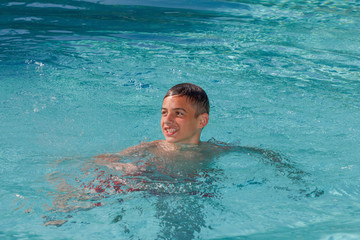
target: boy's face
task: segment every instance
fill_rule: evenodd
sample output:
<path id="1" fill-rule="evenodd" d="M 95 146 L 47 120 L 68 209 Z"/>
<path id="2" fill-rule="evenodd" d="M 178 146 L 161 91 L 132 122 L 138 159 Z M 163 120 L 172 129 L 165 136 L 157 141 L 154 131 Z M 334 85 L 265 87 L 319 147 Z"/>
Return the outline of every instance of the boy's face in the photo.
<path id="1" fill-rule="evenodd" d="M 162 131 L 164 135 L 167 142 L 176 143 L 198 144 L 202 128 L 207 124 L 208 120 L 208 114 L 204 113 L 195 118 L 195 106 L 188 100 L 186 96 L 178 96 L 170 96 L 165 98 L 163 102 L 161 123 Z"/>

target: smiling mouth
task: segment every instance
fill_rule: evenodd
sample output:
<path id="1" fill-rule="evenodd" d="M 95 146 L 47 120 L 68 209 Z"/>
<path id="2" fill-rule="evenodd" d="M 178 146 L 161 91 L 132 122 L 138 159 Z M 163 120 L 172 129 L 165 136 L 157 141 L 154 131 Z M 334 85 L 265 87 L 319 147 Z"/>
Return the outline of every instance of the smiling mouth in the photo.
<path id="1" fill-rule="evenodd" d="M 177 129 L 173 128 L 165 128 L 164 131 L 165 131 L 167 135 L 174 135 L 177 131 Z"/>

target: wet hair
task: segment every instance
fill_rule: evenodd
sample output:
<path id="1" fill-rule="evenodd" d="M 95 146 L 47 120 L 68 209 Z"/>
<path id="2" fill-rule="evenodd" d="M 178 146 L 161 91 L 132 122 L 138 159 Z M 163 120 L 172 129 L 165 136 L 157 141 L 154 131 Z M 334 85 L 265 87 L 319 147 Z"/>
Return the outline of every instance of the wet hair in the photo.
<path id="1" fill-rule="evenodd" d="M 190 83 L 182 83 L 174 86 L 170 89 L 169 89 L 164 98 L 171 96 L 186 96 L 191 103 L 195 105 L 196 109 L 195 114 L 196 119 L 200 114 L 205 113 L 209 114 L 210 107 L 209 104 L 209 100 L 207 95 L 205 91 L 200 87 L 194 84 Z"/>

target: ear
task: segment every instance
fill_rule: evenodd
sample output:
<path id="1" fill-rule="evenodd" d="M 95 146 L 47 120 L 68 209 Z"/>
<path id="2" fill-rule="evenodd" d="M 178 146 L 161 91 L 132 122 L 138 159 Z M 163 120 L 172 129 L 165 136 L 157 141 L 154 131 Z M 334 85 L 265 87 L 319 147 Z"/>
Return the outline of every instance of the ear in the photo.
<path id="1" fill-rule="evenodd" d="M 209 118 L 209 114 L 205 113 L 204 113 L 200 115 L 199 118 L 199 128 L 203 128 L 208 124 Z"/>

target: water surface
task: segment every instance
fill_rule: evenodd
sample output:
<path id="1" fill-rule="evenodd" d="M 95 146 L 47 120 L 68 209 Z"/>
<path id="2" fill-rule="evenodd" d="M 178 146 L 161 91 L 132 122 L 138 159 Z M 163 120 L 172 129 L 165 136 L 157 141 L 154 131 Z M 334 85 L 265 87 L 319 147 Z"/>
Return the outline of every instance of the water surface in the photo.
<path id="1" fill-rule="evenodd" d="M 0 5 L 0 124 L 1 199 L 0 236 L 5 239 L 98 238 L 153 239 L 351 239 L 359 238 L 359 202 L 360 82 L 360 18 L 358 1 L 191 1 L 80 1 L 70 0 L 58 2 L 40 0 L 23 2 L 3 1 Z M 139 142 L 162 139 L 160 127 L 160 110 L 163 96 L 170 87 L 181 82 L 192 82 L 203 87 L 211 99 L 210 122 L 201 135 L 204 142 L 212 138 L 231 144 L 273 150 L 305 173 L 298 182 L 291 178 L 291 169 L 280 169 L 265 158 L 241 152 L 218 157 L 195 177 L 196 183 L 167 181 L 152 187 L 168 194 L 156 194 L 150 191 L 135 191 L 124 194 L 116 194 L 102 200 L 108 204 L 83 211 L 51 212 L 58 190 L 49 177 L 64 178 L 75 187 L 92 180 L 84 177 L 83 167 L 97 154 L 118 152 Z M 49 219 L 67 219 L 61 227 L 43 225 Z M 96 167 L 87 169 L 96 177 Z M 83 202 L 98 203 L 94 199 Z M 210 198 L 202 193 L 212 193 Z M 102 168 L 108 174 L 116 174 Z"/>

